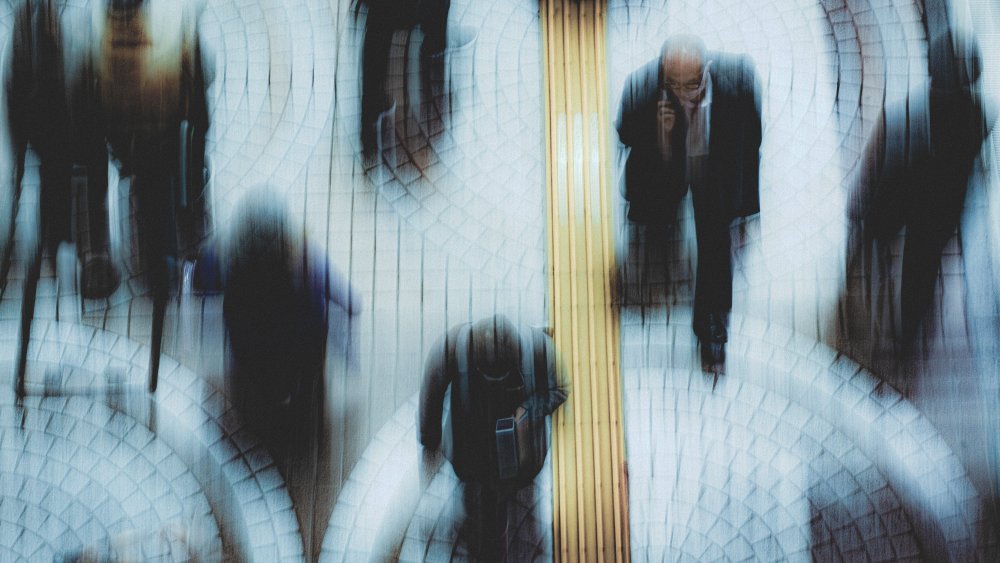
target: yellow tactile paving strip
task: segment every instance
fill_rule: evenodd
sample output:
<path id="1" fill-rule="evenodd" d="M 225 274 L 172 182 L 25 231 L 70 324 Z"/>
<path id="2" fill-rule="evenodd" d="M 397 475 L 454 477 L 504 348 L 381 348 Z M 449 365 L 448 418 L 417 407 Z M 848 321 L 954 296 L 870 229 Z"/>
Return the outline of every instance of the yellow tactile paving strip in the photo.
<path id="1" fill-rule="evenodd" d="M 618 354 L 619 318 L 611 297 L 615 274 L 611 203 L 609 191 L 607 89 L 605 49 L 605 6 L 603 0 L 545 0 L 540 5 L 545 55 L 546 123 L 550 287 L 553 334 L 572 385 L 568 408 L 560 409 L 554 419 L 553 460 L 554 482 L 554 553 L 557 561 L 623 561 L 629 558 L 627 495 Z"/>

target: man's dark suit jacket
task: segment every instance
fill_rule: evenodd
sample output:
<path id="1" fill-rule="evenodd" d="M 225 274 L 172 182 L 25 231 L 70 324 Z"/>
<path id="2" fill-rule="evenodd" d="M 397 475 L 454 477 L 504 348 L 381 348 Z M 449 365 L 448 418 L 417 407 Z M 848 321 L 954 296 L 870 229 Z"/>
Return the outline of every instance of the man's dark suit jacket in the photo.
<path id="1" fill-rule="evenodd" d="M 687 124 L 684 111 L 674 95 L 669 94 L 677 116 L 672 135 L 673 160 L 664 163 L 657 144 L 658 130 L 657 109 L 662 81 L 660 59 L 657 57 L 629 76 L 624 89 L 617 127 L 621 142 L 631 148 L 626 165 L 625 184 L 625 198 L 630 202 L 628 219 L 643 223 L 656 223 L 668 221 L 673 217 L 676 206 L 688 189 L 685 181 Z M 759 96 L 752 64 L 747 57 L 712 53 L 708 55 L 713 92 L 710 121 L 708 189 L 722 192 L 730 219 L 759 213 L 759 150 L 762 133 Z"/>
<path id="2" fill-rule="evenodd" d="M 467 347 L 469 324 L 453 326 L 432 348 L 427 358 L 418 411 L 420 444 L 434 450 L 440 446 L 460 479 L 485 484 L 494 482 L 496 470 L 495 439 L 495 421 L 486 419 L 485 404 L 464 411 L 461 407 L 463 401 L 456 393 L 454 385 L 459 376 L 457 356 L 463 330 Z M 521 405 L 528 413 L 535 435 L 536 461 L 543 462 L 547 445 L 545 417 L 552 414 L 568 397 L 568 387 L 557 375 L 555 351 L 551 339 L 526 327 L 520 327 L 521 348 L 517 354 L 522 364 L 522 376 L 534 370 L 535 352 L 539 353 L 544 362 L 548 384 L 545 391 L 535 387 L 533 394 Z M 445 421 L 442 437 L 442 420 L 445 394 L 450 386 L 452 390 L 449 414 Z M 475 362 L 468 351 L 468 361 Z M 470 375 L 474 368 L 470 365 Z M 533 473 L 526 477 L 534 478 Z"/>

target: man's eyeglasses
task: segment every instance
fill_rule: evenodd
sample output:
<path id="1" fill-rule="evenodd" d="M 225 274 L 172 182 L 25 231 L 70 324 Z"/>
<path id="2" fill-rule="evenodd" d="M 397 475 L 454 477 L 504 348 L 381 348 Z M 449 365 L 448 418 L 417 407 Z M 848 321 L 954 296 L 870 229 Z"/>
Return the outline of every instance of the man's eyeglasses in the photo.
<path id="1" fill-rule="evenodd" d="M 665 82 L 665 87 L 674 92 L 683 92 L 692 93 L 697 91 L 701 86 L 701 80 L 695 82 L 677 83 L 669 81 Z"/>

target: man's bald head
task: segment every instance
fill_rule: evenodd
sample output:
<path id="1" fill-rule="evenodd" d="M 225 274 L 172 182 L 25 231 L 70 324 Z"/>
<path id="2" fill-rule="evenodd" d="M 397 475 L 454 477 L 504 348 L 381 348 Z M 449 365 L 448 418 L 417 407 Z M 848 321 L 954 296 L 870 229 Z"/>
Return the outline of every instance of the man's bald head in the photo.
<path id="1" fill-rule="evenodd" d="M 666 39 L 661 49 L 661 59 L 665 60 L 669 58 L 677 60 L 686 59 L 694 59 L 703 61 L 705 57 L 706 49 L 704 42 L 697 36 L 690 34 L 677 34 Z"/>
<path id="2" fill-rule="evenodd" d="M 706 49 L 703 41 L 696 36 L 688 34 L 680 34 L 670 37 L 665 41 L 661 50 L 661 63 L 664 86 L 668 88 L 678 97 L 685 100 L 696 94 L 701 86 L 706 56 Z"/>

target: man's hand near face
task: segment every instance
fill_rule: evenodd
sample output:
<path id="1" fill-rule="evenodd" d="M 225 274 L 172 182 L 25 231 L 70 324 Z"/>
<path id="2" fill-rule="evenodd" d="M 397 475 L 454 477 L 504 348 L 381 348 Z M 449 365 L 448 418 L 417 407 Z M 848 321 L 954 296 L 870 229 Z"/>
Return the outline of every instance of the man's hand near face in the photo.
<path id="1" fill-rule="evenodd" d="M 660 153 L 664 160 L 669 160 L 672 156 L 671 138 L 673 129 L 676 123 L 676 113 L 671 101 L 664 94 L 657 103 L 658 143 Z"/>

